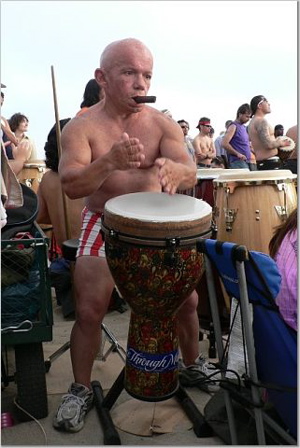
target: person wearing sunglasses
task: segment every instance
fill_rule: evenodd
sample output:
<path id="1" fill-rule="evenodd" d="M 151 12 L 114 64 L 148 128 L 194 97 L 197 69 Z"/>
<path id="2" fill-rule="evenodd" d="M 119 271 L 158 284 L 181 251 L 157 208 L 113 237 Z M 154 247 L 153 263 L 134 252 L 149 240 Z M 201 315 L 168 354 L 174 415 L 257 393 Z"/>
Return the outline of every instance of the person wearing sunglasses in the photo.
<path id="1" fill-rule="evenodd" d="M 195 150 L 196 159 L 198 168 L 211 168 L 212 159 L 216 157 L 216 151 L 213 140 L 210 136 L 211 128 L 210 119 L 206 117 L 201 117 L 197 126 L 199 130 L 199 134 L 195 137 L 193 141 L 193 145 Z"/>
<path id="2" fill-rule="evenodd" d="M 289 146 L 291 142 L 287 139 L 285 140 L 281 138 L 275 138 L 274 129 L 265 118 L 267 114 L 271 113 L 270 102 L 262 95 L 258 95 L 253 97 L 250 103 L 251 113 L 252 118 L 248 126 L 249 135 L 256 158 L 258 170 L 264 170 L 281 169 L 281 161 L 278 155 L 278 148 Z"/>

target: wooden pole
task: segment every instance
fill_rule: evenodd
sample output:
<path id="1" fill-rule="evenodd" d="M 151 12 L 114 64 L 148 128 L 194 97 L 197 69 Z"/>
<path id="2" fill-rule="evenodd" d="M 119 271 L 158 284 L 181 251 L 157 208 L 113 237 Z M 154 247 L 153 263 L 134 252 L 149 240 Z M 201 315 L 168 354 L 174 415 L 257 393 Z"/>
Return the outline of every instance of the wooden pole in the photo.
<path id="1" fill-rule="evenodd" d="M 58 152 L 58 159 L 60 160 L 62 152 L 61 139 L 61 132 L 59 119 L 56 89 L 54 72 L 54 68 L 52 65 L 51 67 L 52 85 L 55 115 L 56 127 L 57 142 Z M 66 235 L 67 239 L 71 239 L 70 223 L 68 214 L 68 210 L 67 205 L 66 196 L 62 188 L 63 208 L 65 221 L 65 225 Z"/>

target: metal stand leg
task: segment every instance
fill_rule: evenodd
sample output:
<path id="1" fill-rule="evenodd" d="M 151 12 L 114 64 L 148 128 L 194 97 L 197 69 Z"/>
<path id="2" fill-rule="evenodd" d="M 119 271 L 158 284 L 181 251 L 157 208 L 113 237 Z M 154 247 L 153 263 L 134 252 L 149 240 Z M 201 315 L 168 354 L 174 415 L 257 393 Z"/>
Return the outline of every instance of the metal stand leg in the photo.
<path id="1" fill-rule="evenodd" d="M 124 388 L 125 371 L 125 367 L 124 367 L 118 377 L 104 398 L 102 386 L 98 381 L 91 382 L 94 393 L 96 408 L 97 408 L 98 414 L 104 433 L 104 445 L 121 444 L 119 437 L 109 412 L 117 400 Z M 197 437 L 210 437 L 213 433 L 212 429 L 205 420 L 203 416 L 192 400 L 180 385 L 174 395 L 193 424 L 194 431 Z"/>
<path id="2" fill-rule="evenodd" d="M 106 361 L 108 356 L 112 352 L 117 352 L 123 361 L 125 362 L 126 358 L 126 352 L 122 346 L 119 343 L 114 334 L 110 331 L 106 325 L 102 323 L 101 326 L 102 331 L 109 342 L 111 344 L 108 350 L 104 354 L 100 352 L 100 357 L 98 358 L 102 361 Z M 49 372 L 52 362 L 59 358 L 63 354 L 70 348 L 70 341 L 68 341 L 52 354 L 45 360 L 45 366 L 46 372 Z"/>

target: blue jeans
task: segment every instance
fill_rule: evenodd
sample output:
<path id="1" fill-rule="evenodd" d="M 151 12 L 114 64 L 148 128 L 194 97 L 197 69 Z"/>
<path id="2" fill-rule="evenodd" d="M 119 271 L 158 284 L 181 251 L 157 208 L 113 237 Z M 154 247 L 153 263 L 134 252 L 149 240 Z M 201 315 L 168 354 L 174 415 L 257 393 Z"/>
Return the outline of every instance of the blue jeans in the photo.
<path id="1" fill-rule="evenodd" d="M 245 161 L 241 160 L 235 160 L 237 161 L 230 162 L 229 168 L 232 169 L 249 169 L 249 163 Z"/>

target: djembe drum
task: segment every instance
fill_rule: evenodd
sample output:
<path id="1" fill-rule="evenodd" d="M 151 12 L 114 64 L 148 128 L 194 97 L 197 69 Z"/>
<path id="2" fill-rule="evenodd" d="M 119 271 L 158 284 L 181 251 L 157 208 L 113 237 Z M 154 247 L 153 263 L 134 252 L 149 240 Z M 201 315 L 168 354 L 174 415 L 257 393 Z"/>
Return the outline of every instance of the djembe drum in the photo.
<path id="1" fill-rule="evenodd" d="M 253 171 L 242 175 L 237 174 L 223 175 L 213 181 L 216 192 L 215 218 L 217 227 L 217 239 L 221 241 L 227 241 L 236 243 L 246 245 L 249 250 L 254 250 L 269 253 L 268 247 L 276 226 L 278 226 L 291 212 L 297 205 L 297 195 L 295 185 L 296 176 L 290 170 L 267 170 L 263 171 Z"/>
<path id="2" fill-rule="evenodd" d="M 21 183 L 23 183 L 30 188 L 36 193 L 37 193 L 39 187 L 39 183 L 40 183 L 44 173 L 46 172 L 46 163 L 42 160 L 32 160 L 32 161 L 24 163 L 23 167 L 17 177 Z"/>
<path id="3" fill-rule="evenodd" d="M 127 348 L 124 388 L 131 396 L 146 401 L 161 401 L 170 398 L 178 390 L 178 337 L 176 312 L 196 287 L 203 270 L 203 259 L 197 248 L 197 241 L 210 236 L 211 216 L 211 206 L 205 202 L 185 195 L 146 192 L 126 194 L 107 201 L 102 221 L 102 232 L 104 236 L 107 262 L 115 282 L 122 296 L 130 306 L 131 310 Z"/>

